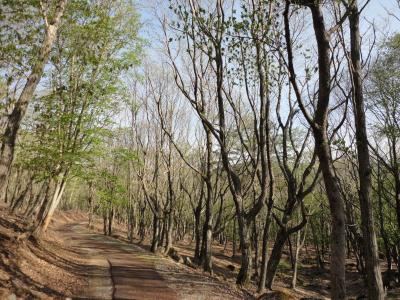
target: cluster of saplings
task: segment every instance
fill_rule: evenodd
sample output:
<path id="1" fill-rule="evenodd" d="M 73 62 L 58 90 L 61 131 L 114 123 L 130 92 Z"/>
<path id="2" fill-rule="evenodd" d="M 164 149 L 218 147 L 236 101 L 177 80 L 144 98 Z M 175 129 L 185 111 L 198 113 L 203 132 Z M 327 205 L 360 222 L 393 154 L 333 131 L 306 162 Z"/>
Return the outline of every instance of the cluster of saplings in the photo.
<path id="1" fill-rule="evenodd" d="M 346 262 L 353 260 L 363 282 L 367 299 L 384 299 L 386 291 L 400 284 L 400 142 L 400 36 L 392 33 L 380 38 L 374 25 L 362 19 L 369 2 L 359 4 L 357 0 L 330 1 L 286 0 L 229 1 L 171 0 L 157 7 L 154 35 L 146 42 L 137 35 L 141 24 L 132 1 L 86 0 L 28 1 L 6 2 L 0 14 L 4 23 L 4 42 L 1 46 L 1 114 L 0 194 L 11 210 L 24 216 L 29 233 L 39 235 L 46 229 L 59 202 L 65 208 L 78 207 L 88 212 L 91 227 L 95 215 L 102 217 L 104 234 L 112 235 L 114 221 L 126 225 L 129 240 L 150 238 L 151 251 L 177 254 L 173 249 L 174 243 L 193 241 L 193 263 L 213 274 L 213 251 L 217 242 L 240 260 L 236 281 L 240 285 L 256 284 L 259 292 L 272 288 L 283 259 L 290 260 L 291 286 L 296 289 L 298 270 L 304 263 L 331 273 L 331 299 L 346 299 Z"/>

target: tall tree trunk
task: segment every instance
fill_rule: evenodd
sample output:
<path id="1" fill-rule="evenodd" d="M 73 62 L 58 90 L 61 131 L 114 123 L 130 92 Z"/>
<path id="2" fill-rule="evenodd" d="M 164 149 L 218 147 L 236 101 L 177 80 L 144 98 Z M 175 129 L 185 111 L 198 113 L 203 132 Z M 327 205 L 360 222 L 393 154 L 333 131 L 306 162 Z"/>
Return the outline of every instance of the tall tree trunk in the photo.
<path id="1" fill-rule="evenodd" d="M 333 300 L 341 300 L 346 298 L 345 273 L 346 245 L 345 215 L 344 206 L 344 202 L 340 194 L 339 184 L 334 171 L 330 153 L 330 146 L 327 132 L 329 101 L 330 101 L 331 81 L 330 68 L 331 64 L 330 55 L 330 40 L 329 35 L 325 27 L 324 17 L 322 12 L 321 3 L 310 5 L 313 19 L 313 25 L 317 42 L 318 50 L 318 62 L 319 80 L 318 101 L 314 119 L 315 123 L 313 129 L 316 147 L 316 151 L 320 164 L 324 181 L 330 208 L 331 216 L 331 262 L 330 266 L 331 278 L 331 296 Z"/>
<path id="2" fill-rule="evenodd" d="M 105 209 L 103 212 L 103 234 L 106 235 L 107 235 L 107 219 L 108 219 L 107 215 L 107 211 Z"/>
<path id="3" fill-rule="evenodd" d="M 366 121 L 363 92 L 363 80 L 361 60 L 361 45 L 359 25 L 359 13 L 357 0 L 353 0 L 350 5 L 350 13 L 349 17 L 350 25 L 351 55 L 351 71 L 353 87 L 354 111 L 356 134 L 358 161 L 358 168 L 360 184 L 359 191 L 359 196 L 361 215 L 361 226 L 363 237 L 363 251 L 365 260 L 365 264 L 368 294 L 368 299 L 380 300 L 385 297 L 379 263 L 377 242 L 374 227 L 374 220 L 371 196 L 371 170 L 367 136 Z"/>
<path id="4" fill-rule="evenodd" d="M 258 292 L 260 292 L 260 294 L 263 290 L 264 292 L 267 274 L 268 255 L 267 257 L 268 245 L 269 233 L 271 221 L 271 211 L 269 208 L 268 210 L 264 227 L 263 232 L 262 253 L 261 255 L 262 257 L 261 265 L 260 278 L 258 286 Z"/>
<path id="5" fill-rule="evenodd" d="M 33 201 L 32 201 L 27 209 L 24 214 L 24 217 L 28 219 L 32 219 L 36 210 L 39 208 L 39 212 L 37 218 L 35 219 L 39 219 L 38 217 L 43 206 L 42 204 L 47 201 L 51 188 L 51 181 L 49 180 L 44 182 L 41 188 Z M 44 210 L 43 213 L 44 215 Z"/>
<path id="6" fill-rule="evenodd" d="M 172 238 L 174 226 L 173 213 L 175 205 L 174 203 L 175 201 L 175 196 L 173 187 L 172 170 L 172 146 L 171 139 L 169 139 L 169 150 L 167 162 L 167 168 L 168 190 L 168 206 L 169 204 L 167 215 L 165 219 L 166 225 L 167 225 L 166 232 L 166 240 L 165 253 L 167 254 L 170 248 L 172 248 Z"/>
<path id="7" fill-rule="evenodd" d="M 7 116 L 5 131 L 2 140 L 0 151 L 0 201 L 4 201 L 4 197 L 6 193 L 7 184 L 11 166 L 14 157 L 15 145 L 18 132 L 20 127 L 21 121 L 25 114 L 29 103 L 30 102 L 39 83 L 49 56 L 53 43 L 56 38 L 57 32 L 67 1 L 68 0 L 59 0 L 54 17 L 49 21 L 45 16 L 45 35 L 41 47 L 38 59 L 35 62 L 28 77 L 25 85 L 10 115 Z"/>
<path id="8" fill-rule="evenodd" d="M 281 258 L 283 249 L 288 236 L 285 230 L 281 228 L 280 228 L 277 234 L 277 236 L 268 262 L 266 276 L 266 280 L 265 285 L 268 289 L 272 289 L 272 285 L 275 278 L 275 275 Z"/>
<path id="9" fill-rule="evenodd" d="M 208 272 L 212 275 L 212 250 L 213 228 L 213 212 L 212 210 L 213 188 L 211 180 L 212 176 L 212 145 L 211 132 L 209 128 L 204 125 L 206 136 L 206 163 L 205 170 L 206 174 L 204 179 L 206 187 L 205 210 L 205 219 L 203 227 L 202 250 L 200 255 L 203 266 L 204 271 Z"/>
<path id="10" fill-rule="evenodd" d="M 298 264 L 300 251 L 304 244 L 305 244 L 306 234 L 307 232 L 306 227 L 304 230 L 303 239 L 301 239 L 301 231 L 298 232 L 296 236 L 296 250 L 294 260 L 294 265 L 293 276 L 291 284 L 291 288 L 294 289 L 296 289 L 298 274 Z"/>
<path id="11" fill-rule="evenodd" d="M 12 205 L 11 210 L 13 213 L 22 206 L 22 205 L 27 194 L 32 191 L 33 177 L 30 177 L 28 182 L 25 188 L 22 192 L 14 202 Z"/>
<path id="12" fill-rule="evenodd" d="M 257 223 L 255 218 L 253 221 L 252 227 L 253 227 L 252 237 L 254 250 L 254 274 L 257 278 L 259 275 L 259 263 L 258 265 L 259 257 L 259 253 L 258 248 L 259 250 L 258 243 L 258 238 Z"/>
<path id="13" fill-rule="evenodd" d="M 167 222 L 166 239 L 165 253 L 168 253 L 169 249 L 172 248 L 172 242 L 173 244 L 172 238 L 174 226 L 173 225 L 172 209 L 171 208 L 168 214 Z"/>
<path id="14" fill-rule="evenodd" d="M 238 216 L 238 226 L 239 236 L 241 248 L 241 266 L 235 283 L 245 286 L 249 283 L 252 269 L 252 258 L 251 237 L 251 233 L 250 226 L 243 216 Z"/>
<path id="15" fill-rule="evenodd" d="M 88 215 L 89 213 L 88 220 L 88 225 L 89 229 L 92 229 L 93 225 L 93 221 L 94 199 L 94 190 L 93 183 L 91 180 L 89 183 L 89 187 L 88 204 L 88 208 L 89 210 Z"/>
<path id="16" fill-rule="evenodd" d="M 330 267 L 332 287 L 331 288 L 331 295 L 333 300 L 338 300 L 345 299 L 346 295 L 345 282 L 345 270 L 346 248 L 346 241 L 345 218 L 344 205 L 342 197 L 341 198 L 337 179 L 334 173 L 329 151 L 328 140 L 326 131 L 322 132 L 316 131 L 316 145 L 326 189 L 330 207 L 331 215 L 331 260 Z"/>
<path id="17" fill-rule="evenodd" d="M 39 212 L 37 218 L 36 223 L 34 227 L 33 234 L 39 235 L 47 230 L 47 228 L 55 211 L 55 210 L 61 199 L 66 185 L 66 174 L 62 174 L 60 178 L 57 179 L 53 195 L 50 200 L 45 200 L 42 204 Z M 47 197 L 46 195 L 46 199 L 48 199 Z"/>
<path id="18" fill-rule="evenodd" d="M 345 275 L 346 243 L 345 218 L 344 202 L 340 194 L 339 184 L 333 168 L 333 163 L 330 154 L 330 145 L 327 131 L 328 123 L 328 116 L 332 78 L 330 73 L 331 63 L 330 34 L 326 28 L 323 14 L 321 1 L 298 1 L 298 4 L 306 6 L 311 10 L 314 32 L 317 44 L 318 52 L 318 96 L 314 118 L 312 118 L 303 103 L 301 93 L 297 84 L 293 61 L 292 43 L 291 39 L 289 21 L 289 9 L 291 1 L 287 0 L 284 14 L 286 45 L 288 53 L 289 78 L 294 89 L 301 110 L 304 116 L 312 127 L 315 143 L 315 150 L 319 160 L 329 204 L 331 215 L 331 262 L 330 266 L 331 278 L 331 298 L 334 300 L 341 300 L 346 298 Z"/>
<path id="19" fill-rule="evenodd" d="M 108 235 L 111 236 L 112 234 L 112 225 L 114 217 L 114 208 L 111 204 L 111 206 L 108 212 Z"/>
<path id="20" fill-rule="evenodd" d="M 396 166 L 394 175 L 395 179 L 395 200 L 396 208 L 397 224 L 400 231 L 400 171 Z M 394 159 L 394 164 L 398 165 L 397 164 L 397 159 Z M 395 151 L 397 151 L 396 149 Z"/>
<path id="21" fill-rule="evenodd" d="M 56 191 L 58 190 L 59 191 L 54 193 L 54 196 L 47 213 L 43 221 L 43 225 L 42 226 L 41 231 L 45 232 L 46 231 L 48 226 L 59 203 L 60 202 L 65 189 L 66 183 L 65 179 L 63 178 L 56 188 Z"/>
<path id="22" fill-rule="evenodd" d="M 212 205 L 211 201 L 212 195 L 212 190 L 211 183 L 208 179 L 206 183 L 207 189 L 206 205 L 205 214 L 205 220 L 203 230 L 203 244 L 202 248 L 203 252 L 202 259 L 203 257 L 203 267 L 204 271 L 209 272 L 211 275 L 213 271 L 212 268 L 212 248 L 213 228 L 213 224 Z"/>
<path id="23" fill-rule="evenodd" d="M 157 215 L 158 214 L 153 214 L 153 234 L 151 247 L 151 251 L 154 253 L 156 252 L 158 248 L 159 238 L 159 219 Z"/>
<path id="24" fill-rule="evenodd" d="M 139 237 L 140 238 L 139 243 L 142 243 L 145 237 L 146 230 L 145 229 L 145 214 L 146 206 L 147 206 L 145 201 L 143 201 L 142 205 L 140 208 L 140 214 L 139 229 L 138 233 Z"/>
<path id="25" fill-rule="evenodd" d="M 201 232 L 200 228 L 201 224 L 201 219 L 202 197 L 201 197 L 196 208 L 194 212 L 195 224 L 194 223 L 195 239 L 195 243 L 194 260 L 196 263 L 200 263 L 201 241 Z"/>
<path id="26" fill-rule="evenodd" d="M 279 224 L 280 228 L 277 235 L 268 263 L 267 267 L 266 280 L 265 284 L 268 289 L 272 289 L 272 285 L 275 278 L 278 266 L 281 258 L 285 243 L 287 240 L 289 243 L 291 256 L 292 268 L 294 269 L 295 260 L 293 256 L 292 249 L 290 242 L 290 235 L 299 231 L 306 225 L 306 220 L 303 215 L 303 221 L 294 227 L 289 229 L 287 227 L 288 222 L 290 219 L 291 212 L 285 214 L 282 218 L 281 224 Z M 296 202 L 292 202 L 294 206 Z"/>
<path id="27" fill-rule="evenodd" d="M 234 219 L 233 226 L 233 233 L 232 250 L 232 257 L 233 259 L 236 255 L 236 247 L 237 249 L 236 241 L 237 237 L 236 239 L 236 219 Z"/>

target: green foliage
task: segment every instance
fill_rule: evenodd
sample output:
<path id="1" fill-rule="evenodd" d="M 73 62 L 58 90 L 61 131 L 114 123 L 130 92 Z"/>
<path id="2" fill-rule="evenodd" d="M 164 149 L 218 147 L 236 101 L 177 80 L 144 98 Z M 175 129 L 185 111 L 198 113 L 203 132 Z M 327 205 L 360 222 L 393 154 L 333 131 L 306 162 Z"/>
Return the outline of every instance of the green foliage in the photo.
<path id="1" fill-rule="evenodd" d="M 121 206 L 126 204 L 126 199 L 125 194 L 126 190 L 124 186 L 121 182 L 121 177 L 116 175 L 112 173 L 107 170 L 103 170 L 98 174 L 97 183 L 97 190 L 96 188 L 98 198 L 101 209 L 104 210 L 111 208 L 111 206 Z"/>
<path id="2" fill-rule="evenodd" d="M 9 82 L 14 82 L 28 70 L 33 61 L 36 57 L 40 46 L 40 39 L 44 30 L 43 21 L 40 12 L 40 5 L 38 0 L 0 0 L 0 22 L 1 26 L 0 37 L 0 68 Z"/>
<path id="3" fill-rule="evenodd" d="M 109 209 L 113 206 L 120 207 L 126 207 L 128 203 L 128 200 L 126 187 L 125 176 L 122 176 L 129 165 L 137 162 L 137 155 L 135 151 L 132 151 L 122 146 L 113 146 L 109 145 L 108 149 L 103 154 L 103 159 L 99 161 L 96 166 L 96 170 L 97 170 L 92 179 L 95 183 L 98 198 L 101 209 L 105 210 Z M 114 131 L 114 134 L 118 135 L 118 133 Z"/>
<path id="4" fill-rule="evenodd" d="M 110 135 L 115 116 L 119 113 L 125 98 L 123 75 L 131 66 L 138 64 L 138 53 L 141 43 L 137 36 L 139 27 L 138 16 L 130 1 L 101 1 L 73 0 L 69 4 L 54 50 L 51 54 L 50 63 L 46 69 L 47 79 L 43 84 L 47 89 L 33 101 L 34 109 L 29 125 L 35 124 L 26 131 L 20 147 L 24 150 L 22 159 L 31 168 L 51 176 L 68 169 L 70 174 L 89 178 L 93 177 L 88 170 L 95 164 L 96 157 L 101 156 L 105 146 L 104 142 Z"/>
<path id="5" fill-rule="evenodd" d="M 400 33 L 392 37 L 382 45 L 380 55 L 372 68 L 372 72 L 368 78 L 367 92 L 368 98 L 368 107 L 376 116 L 378 121 L 375 126 L 378 134 L 382 137 L 386 137 L 390 139 L 396 139 L 400 137 L 400 129 L 397 122 L 400 118 L 400 104 L 398 100 L 400 97 Z"/>

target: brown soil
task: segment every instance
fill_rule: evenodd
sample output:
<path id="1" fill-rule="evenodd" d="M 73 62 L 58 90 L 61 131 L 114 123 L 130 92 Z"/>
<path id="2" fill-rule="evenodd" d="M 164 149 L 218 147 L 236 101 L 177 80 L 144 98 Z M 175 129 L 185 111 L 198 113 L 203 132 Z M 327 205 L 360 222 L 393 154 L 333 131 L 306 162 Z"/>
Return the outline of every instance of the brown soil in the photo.
<path id="1" fill-rule="evenodd" d="M 164 257 L 153 254 L 138 246 L 88 230 L 85 216 L 78 212 L 58 213 L 46 234 L 38 241 L 32 238 L 23 241 L 17 239 L 24 231 L 25 225 L 18 216 L 10 215 L 5 207 L 0 207 L 0 299 L 5 299 L 16 296 L 17 299 L 64 299 L 68 297 L 86 299 L 206 299 L 253 299 L 242 290 L 211 277 L 194 271 L 190 268 Z"/>
<path id="2" fill-rule="evenodd" d="M 322 270 L 316 267 L 315 254 L 314 249 L 303 247 L 300 256 L 300 266 L 298 272 L 298 278 L 296 290 L 290 288 L 292 277 L 292 270 L 290 265 L 289 250 L 285 249 L 283 255 L 273 287 L 273 291 L 269 291 L 261 295 L 257 294 L 256 287 L 256 279 L 252 278 L 252 284 L 242 291 L 247 295 L 252 295 L 257 299 L 312 299 L 317 300 L 326 299 L 330 299 L 330 283 L 329 262 L 325 261 L 326 268 Z M 240 253 L 236 256 L 232 258 L 232 243 L 226 246 L 215 243 L 213 245 L 213 268 L 214 272 L 213 277 L 233 288 L 235 287 L 235 280 L 240 267 Z M 356 268 L 355 260 L 350 258 L 346 263 L 347 267 L 346 276 L 347 292 L 349 299 L 363 299 L 362 296 L 366 294 L 363 287 L 363 281 Z M 193 262 L 194 241 L 186 240 L 175 243 L 173 247 L 177 250 L 178 254 L 184 258 L 189 257 Z M 115 223 L 114 228 L 113 237 L 123 241 L 128 242 L 127 238 L 126 225 Z M 400 299 L 400 287 L 387 290 L 387 299 Z M 139 244 L 139 239 L 135 238 L 133 242 L 150 251 L 150 240 L 147 238 Z M 98 219 L 95 222 L 94 229 L 99 232 L 102 232 L 102 220 Z M 210 276 L 203 272 L 201 268 L 192 269 L 187 267 L 192 272 L 204 276 Z M 385 264 L 382 260 L 382 271 L 384 272 L 386 268 Z M 270 252 L 273 245 L 270 245 Z"/>
<path id="3" fill-rule="evenodd" d="M 31 238 L 27 240 L 17 240 L 24 233 L 26 226 L 18 216 L 10 215 L 6 208 L 0 206 L 0 299 L 14 298 L 13 294 L 19 299 L 64 299 L 77 294 L 87 286 L 85 259 L 82 259 L 81 254 L 75 251 L 56 238 L 51 229 L 42 239 L 38 240 Z"/>
<path id="4" fill-rule="evenodd" d="M 26 225 L 17 215 L 10 215 L 5 206 L 0 206 L 0 299 L 63 299 L 67 298 L 82 299 L 247 299 L 329 299 L 329 272 L 315 269 L 312 257 L 312 249 L 308 249 L 309 253 L 302 253 L 302 262 L 299 271 L 298 288 L 294 291 L 290 289 L 291 271 L 286 251 L 274 286 L 274 290 L 262 295 L 257 295 L 253 284 L 246 289 L 239 289 L 235 284 L 235 279 L 240 263 L 239 257 L 232 258 L 231 245 L 224 246 L 217 244 L 213 245 L 213 259 L 214 273 L 212 277 L 199 268 L 189 267 L 161 254 L 155 255 L 149 251 L 149 241 L 145 240 L 139 245 L 136 239 L 133 244 L 128 243 L 124 224 L 115 224 L 113 237 L 108 237 L 101 234 L 102 224 L 98 218 L 92 231 L 87 228 L 87 216 L 83 213 L 75 211 L 57 213 L 47 233 L 39 240 L 31 238 L 27 240 L 18 239 L 24 232 Z M 351 260 L 348 261 L 348 291 L 351 299 L 363 294 L 361 278 L 356 271 Z M 192 258 L 194 244 L 189 241 L 181 241 L 173 247 L 180 256 Z M 400 299 L 399 289 L 389 291 L 388 299 Z"/>

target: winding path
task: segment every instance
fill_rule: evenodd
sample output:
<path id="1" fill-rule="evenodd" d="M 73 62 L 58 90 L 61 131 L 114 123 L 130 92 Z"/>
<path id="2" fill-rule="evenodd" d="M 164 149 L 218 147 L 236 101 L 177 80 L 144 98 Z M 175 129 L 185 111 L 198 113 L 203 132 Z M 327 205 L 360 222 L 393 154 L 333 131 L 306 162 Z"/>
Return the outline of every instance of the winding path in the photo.
<path id="1" fill-rule="evenodd" d="M 78 296 L 84 299 L 155 299 L 159 300 L 192 299 L 198 300 L 209 299 L 243 299 L 243 295 L 224 284 L 216 280 L 200 274 L 191 272 L 186 268 L 175 263 L 168 259 L 153 254 L 135 245 L 126 243 L 113 238 L 89 231 L 86 223 L 77 223 L 60 226 L 57 230 L 67 243 L 88 258 L 90 266 L 86 269 L 89 279 L 89 287 Z"/>

